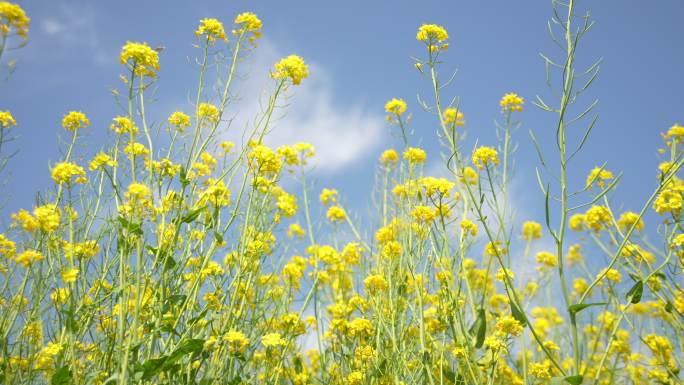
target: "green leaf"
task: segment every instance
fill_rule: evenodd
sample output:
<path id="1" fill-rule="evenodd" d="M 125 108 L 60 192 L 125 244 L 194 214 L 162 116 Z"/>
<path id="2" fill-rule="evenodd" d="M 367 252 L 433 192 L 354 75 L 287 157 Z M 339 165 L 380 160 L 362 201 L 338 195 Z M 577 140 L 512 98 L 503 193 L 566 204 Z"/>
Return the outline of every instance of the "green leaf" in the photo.
<path id="1" fill-rule="evenodd" d="M 601 303 L 592 303 L 574 304 L 569 306 L 568 309 L 569 313 L 573 316 L 585 309 L 594 306 L 604 306 L 608 303 L 604 302 L 599 302 Z"/>
<path id="2" fill-rule="evenodd" d="M 672 303 L 668 300 L 667 301 L 665 308 L 665 309 L 668 313 L 672 313 L 673 309 L 674 308 Z"/>
<path id="3" fill-rule="evenodd" d="M 170 354 L 168 358 L 164 364 L 165 368 L 176 363 L 186 355 L 191 354 L 196 354 L 200 353 L 203 349 L 205 341 L 204 339 L 186 339 Z"/>
<path id="4" fill-rule="evenodd" d="M 141 380 L 148 380 L 152 378 L 157 374 L 163 369 L 164 365 L 168 358 L 167 356 L 162 356 L 160 357 L 146 360 L 141 366 L 138 370 L 142 372 Z"/>
<path id="5" fill-rule="evenodd" d="M 626 294 L 626 299 L 628 299 L 632 304 L 636 304 L 640 302 L 643 294 L 643 282 L 639 279 Z"/>
<path id="6" fill-rule="evenodd" d="M 117 219 L 123 228 L 132 233 L 138 235 L 143 235 L 143 232 L 141 224 L 136 223 L 132 223 L 122 216 L 119 216 Z"/>
<path id="7" fill-rule="evenodd" d="M 214 234 L 215 239 L 218 244 L 223 244 L 224 240 L 223 236 L 218 232 L 215 231 Z"/>
<path id="8" fill-rule="evenodd" d="M 527 318 L 525 315 L 517 305 L 512 301 L 510 302 L 512 315 L 524 328 L 527 324 Z"/>
<path id="9" fill-rule="evenodd" d="M 184 216 L 182 217 L 181 222 L 184 223 L 190 223 L 196 220 L 206 208 L 206 206 L 202 206 L 202 207 L 196 209 L 189 212 Z"/>
<path id="10" fill-rule="evenodd" d="M 486 315 L 485 310 L 481 308 L 478 311 L 478 316 L 473 324 L 470 329 L 470 333 L 475 335 L 476 339 L 475 348 L 481 348 L 484 342 L 485 337 L 486 333 Z"/>
<path id="11" fill-rule="evenodd" d="M 576 375 L 572 376 L 568 376 L 564 378 L 565 382 L 566 382 L 572 385 L 581 385 L 583 381 L 583 376 L 581 375 Z"/>
<path id="12" fill-rule="evenodd" d="M 51 378 L 50 385 L 67 385 L 71 383 L 72 373 L 68 366 L 62 366 L 54 372 Z"/>

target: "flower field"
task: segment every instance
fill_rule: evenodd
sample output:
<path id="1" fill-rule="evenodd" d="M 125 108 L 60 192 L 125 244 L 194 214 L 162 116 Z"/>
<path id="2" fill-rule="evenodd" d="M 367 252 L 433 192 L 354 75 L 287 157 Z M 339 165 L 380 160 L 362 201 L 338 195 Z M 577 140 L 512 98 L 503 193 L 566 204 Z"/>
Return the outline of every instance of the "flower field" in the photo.
<path id="1" fill-rule="evenodd" d="M 305 59 L 293 53 L 272 64 L 270 88 L 258 114 L 233 142 L 222 135 L 235 111 L 238 73 L 259 48 L 264 24 L 257 14 L 244 11 L 230 20 L 202 19 L 186 39 L 195 46 L 197 72 L 187 71 L 197 81 L 184 108 L 172 112 L 161 123 L 149 118 L 164 90 L 164 50 L 132 38 L 119 49 L 120 90 L 113 95 L 123 112 L 104 127 L 92 125 L 87 112 L 66 110 L 60 123 L 64 156 L 45 168 L 52 187 L 40 193 L 34 206 L 15 211 L 0 232 L 0 384 L 189 384 L 389 385 L 684 384 L 684 246 L 683 207 L 684 126 L 675 124 L 661 133 L 660 166 L 644 179 L 652 191 L 637 207 L 624 208 L 619 197 L 621 173 L 609 169 L 599 154 L 585 153 L 596 126 L 595 103 L 584 95 L 599 75 L 600 61 L 585 66 L 577 50 L 589 38 L 593 22 L 574 0 L 553 0 L 548 31 L 556 50 L 542 55 L 552 96 L 534 98 L 511 92 L 501 96 L 496 124 L 497 141 L 466 146 L 465 135 L 474 136 L 453 85 L 453 65 L 443 60 L 451 40 L 446 26 L 419 23 L 414 36 L 399 36 L 406 46 L 419 47 L 422 55 L 407 59 L 431 91 L 414 102 L 398 95 L 385 103 L 386 126 L 401 143 L 376 155 L 374 186 L 367 186 L 371 210 L 364 211 L 331 186 L 313 189 L 312 163 L 318 154 L 310 142 L 269 146 L 274 123 L 312 73 Z M 528 181 L 545 197 L 534 202 L 546 214 L 538 218 L 520 218 L 510 200 L 517 142 L 533 141 L 538 162 L 535 180 Z M 0 55 L 27 44 L 32 20 L 19 5 L 2 1 L 0 5 Z M 554 120 L 555 145 L 542 145 L 534 136 L 518 135 L 528 109 L 539 109 Z M 0 155 L 3 170 L 13 159 L 2 145 L 21 130 L 21 119 L 4 109 L 0 113 Z M 573 184 L 568 176 L 579 153 L 596 163 L 582 184 Z M 421 114 L 432 120 L 431 137 L 417 136 L 413 116 Z M 88 145 L 87 132 L 107 129 L 109 141 L 103 146 Z M 446 173 L 432 175 L 426 161 L 442 157 Z M 439 142 L 441 152 L 429 153 L 420 145 L 426 141 Z"/>

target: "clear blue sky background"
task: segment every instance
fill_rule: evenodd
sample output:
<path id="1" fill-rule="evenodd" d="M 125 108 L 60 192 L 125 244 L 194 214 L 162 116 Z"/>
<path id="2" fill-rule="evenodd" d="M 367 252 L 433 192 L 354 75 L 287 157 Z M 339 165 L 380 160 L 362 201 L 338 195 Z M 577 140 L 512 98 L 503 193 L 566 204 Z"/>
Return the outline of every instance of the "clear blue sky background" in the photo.
<path id="1" fill-rule="evenodd" d="M 215 17 L 229 25 L 235 14 L 248 10 L 257 13 L 264 22 L 264 46 L 278 54 L 297 53 L 313 64 L 311 81 L 322 89 L 298 102 L 308 103 L 322 95 L 328 100 L 323 105 L 335 118 L 333 129 L 342 130 L 358 122 L 370 124 L 377 134 L 364 142 L 364 153 L 318 174 L 318 185 L 337 187 L 363 215 L 367 204 L 373 163 L 382 149 L 400 144 L 387 125 L 378 126 L 386 99 L 403 96 L 415 113 L 414 128 L 422 146 L 433 150 L 431 159 L 436 160 L 435 123 L 417 110 L 416 93 L 429 96 L 429 82 L 412 68 L 410 56 L 425 54 L 414 36 L 420 23 L 444 24 L 450 34 L 451 49 L 445 56 L 445 76 L 450 68 L 459 68 L 459 74 L 448 94 L 460 96 L 469 134 L 468 149 L 476 137 L 484 144 L 494 143 L 494 121 L 499 115 L 498 100 L 504 93 L 514 91 L 527 99 L 525 111 L 519 115 L 524 127 L 514 137 L 519 144 L 515 181 L 521 211 L 542 220 L 541 196 L 534 175 L 537 159 L 527 131 L 533 129 L 547 152 L 553 153 L 553 117 L 530 105 L 536 94 L 548 96 L 540 52 L 558 55 L 545 30 L 551 12 L 550 1 L 288 1 L 86 1 L 34 0 L 20 2 L 32 20 L 29 45 L 7 57 L 18 60 L 18 70 L 0 89 L 0 108 L 11 110 L 17 120 L 15 148 L 20 151 L 9 165 L 8 204 L 3 210 L 3 218 L 22 207 L 31 208 L 35 191 L 51 187 L 48 165 L 60 160 L 58 137 L 65 136 L 60 126 L 61 116 L 71 109 L 84 110 L 92 120 L 90 143 L 95 150 L 102 145 L 111 118 L 119 113 L 109 90 L 120 86 L 118 51 L 127 40 L 147 41 L 152 46 L 163 45 L 157 108 L 153 115 L 160 119 L 169 114 L 196 84 L 197 74 L 186 58 L 195 54 L 193 33 L 200 18 Z M 681 21 L 684 16 L 684 2 L 677 0 L 642 1 L 604 0 L 578 2 L 580 11 L 590 7 L 597 23 L 579 52 L 582 64 L 603 56 L 602 72 L 584 102 L 597 98 L 600 118 L 589 145 L 574 165 L 570 178 L 581 184 L 590 168 L 605 161 L 611 170 L 625 172 L 616 200 L 635 210 L 654 187 L 658 148 L 662 143 L 660 133 L 677 121 L 684 122 L 684 87 Z M 347 122 L 346 116 L 354 113 L 363 118 Z M 305 107 L 297 116 L 307 120 Z"/>

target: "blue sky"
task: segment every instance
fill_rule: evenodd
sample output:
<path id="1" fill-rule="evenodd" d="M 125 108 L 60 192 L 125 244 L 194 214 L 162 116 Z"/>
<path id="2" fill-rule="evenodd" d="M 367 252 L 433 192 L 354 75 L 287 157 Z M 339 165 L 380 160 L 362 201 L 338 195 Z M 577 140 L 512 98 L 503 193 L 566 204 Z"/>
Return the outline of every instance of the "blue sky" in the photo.
<path id="1" fill-rule="evenodd" d="M 33 206 L 34 191 L 50 187 L 49 165 L 60 159 L 61 116 L 70 110 L 83 110 L 91 119 L 89 143 L 91 153 L 102 145 L 111 118 L 120 113 L 109 91 L 119 85 L 118 50 L 128 39 L 166 47 L 160 58 L 161 68 L 157 100 L 149 107 L 158 121 L 179 107 L 188 110 L 187 95 L 196 85 L 197 73 L 187 58 L 195 54 L 193 33 L 200 18 L 215 17 L 229 24 L 235 15 L 246 10 L 256 12 L 264 22 L 264 38 L 252 59 L 254 68 L 242 83 L 245 98 L 258 96 L 260 89 L 269 85 L 265 78 L 267 68 L 279 57 L 295 52 L 312 64 L 312 75 L 294 95 L 291 112 L 276 124 L 275 139 L 312 137 L 321 151 L 317 186 L 337 187 L 352 207 L 365 214 L 374 161 L 383 149 L 401 144 L 383 121 L 383 103 L 393 97 L 404 97 L 414 115 L 415 142 L 431 151 L 431 161 L 438 161 L 435 122 L 418 110 L 416 95 L 429 96 L 429 81 L 412 68 L 411 56 L 425 54 L 414 37 L 420 23 L 438 23 L 449 29 L 451 48 L 445 56 L 444 76 L 455 67 L 460 71 L 447 96 L 459 95 L 467 123 L 469 149 L 476 137 L 483 144 L 494 144 L 494 119 L 499 117 L 498 100 L 504 93 L 514 91 L 527 99 L 525 111 L 518 116 L 524 125 L 514 138 L 519 144 L 514 184 L 521 212 L 542 219 L 542 197 L 535 180 L 536 153 L 527 133 L 531 128 L 548 153 L 553 153 L 554 117 L 530 105 L 536 94 L 549 97 L 540 52 L 558 55 L 545 30 L 551 12 L 550 1 L 423 1 L 419 2 L 325 1 L 258 2 L 240 1 L 86 1 L 34 0 L 20 2 L 32 19 L 29 45 L 2 58 L 18 60 L 18 69 L 1 88 L 0 108 L 11 110 L 18 122 L 13 148 L 20 151 L 9 165 L 8 203 L 2 211 L 4 219 L 19 208 Z M 599 122 L 584 152 L 571 167 L 571 180 L 582 183 L 589 169 L 606 161 L 608 169 L 625 174 L 614 200 L 635 211 L 654 188 L 660 133 L 676 122 L 684 122 L 684 77 L 682 71 L 681 19 L 684 14 L 684 3 L 677 0 L 649 2 L 605 0 L 578 2 L 580 11 L 591 5 L 595 25 L 579 52 L 582 64 L 603 56 L 602 72 L 585 99 L 587 103 L 598 97 Z M 242 119 L 248 119 L 250 108 L 244 107 Z"/>

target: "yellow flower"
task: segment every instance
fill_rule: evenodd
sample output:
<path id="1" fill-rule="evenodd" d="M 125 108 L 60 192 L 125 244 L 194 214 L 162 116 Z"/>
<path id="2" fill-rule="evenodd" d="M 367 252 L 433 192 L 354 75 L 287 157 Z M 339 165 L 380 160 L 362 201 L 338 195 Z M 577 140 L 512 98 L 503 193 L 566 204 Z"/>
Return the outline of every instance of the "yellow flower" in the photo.
<path id="1" fill-rule="evenodd" d="M 44 257 L 39 251 L 33 250 L 27 250 L 15 256 L 15 262 L 19 264 L 25 268 L 28 268 L 31 264 L 42 261 Z"/>
<path id="2" fill-rule="evenodd" d="M 374 293 L 378 291 L 383 291 L 388 288 L 388 284 L 386 280 L 382 275 L 377 274 L 375 275 L 371 275 L 367 276 L 364 280 L 364 285 L 367 291 L 371 293 Z"/>
<path id="3" fill-rule="evenodd" d="M 51 294 L 51 298 L 56 305 L 62 304 L 66 302 L 66 300 L 70 297 L 70 293 L 68 288 L 56 288 Z"/>
<path id="4" fill-rule="evenodd" d="M 463 113 L 455 108 L 451 107 L 444 110 L 443 115 L 443 119 L 444 123 L 448 125 L 452 125 L 458 127 L 463 126 L 465 123 L 463 119 L 464 117 Z"/>
<path id="5" fill-rule="evenodd" d="M 270 333 L 263 336 L 262 335 L 261 341 L 264 346 L 268 348 L 271 347 L 275 347 L 282 346 L 286 345 L 286 342 L 279 333 Z"/>
<path id="6" fill-rule="evenodd" d="M 631 226 L 635 226 L 636 231 L 642 231 L 644 228 L 644 222 L 642 218 L 640 218 L 638 214 L 630 211 L 622 213 L 620 217 L 617 222 L 620 229 L 624 232 L 628 230 Z"/>
<path id="7" fill-rule="evenodd" d="M 110 129 L 115 132 L 119 135 L 126 133 L 134 135 L 138 132 L 138 128 L 132 120 L 127 117 L 118 116 L 113 119 L 111 126 L 110 124 Z"/>
<path id="8" fill-rule="evenodd" d="M 213 123 L 217 123 L 220 118 L 220 113 L 217 107 L 212 104 L 208 103 L 200 103 L 197 109 L 197 113 L 199 118 L 206 118 L 209 122 Z"/>
<path id="9" fill-rule="evenodd" d="M 424 42 L 428 44 L 440 43 L 448 39 L 448 34 L 445 28 L 441 26 L 433 24 L 424 24 L 419 27 L 416 37 L 416 40 Z"/>
<path id="10" fill-rule="evenodd" d="M 271 76 L 275 79 L 286 81 L 289 78 L 294 85 L 299 85 L 302 79 L 307 78 L 309 74 L 308 66 L 307 66 L 302 58 L 296 55 L 290 55 L 278 61 L 274 66 L 275 71 L 271 72 Z"/>
<path id="11" fill-rule="evenodd" d="M 303 228 L 297 223 L 292 223 L 288 228 L 287 234 L 289 238 L 297 237 L 299 238 L 303 238 L 306 234 Z"/>
<path id="12" fill-rule="evenodd" d="M 37 222 L 40 229 L 48 233 L 55 231 L 59 227 L 60 221 L 60 214 L 58 208 L 53 204 L 48 204 L 34 208 L 34 216 Z"/>
<path id="13" fill-rule="evenodd" d="M 514 317 L 510 316 L 503 316 L 497 320 L 495 327 L 495 331 L 503 335 L 518 336 L 522 333 L 524 329 L 522 325 Z"/>
<path id="14" fill-rule="evenodd" d="M 190 117 L 184 113 L 180 111 L 175 111 L 170 115 L 168 119 L 168 123 L 176 127 L 178 131 L 182 133 L 186 128 L 190 126 Z"/>
<path id="15" fill-rule="evenodd" d="M 403 99 L 399 99 L 393 98 L 385 104 L 385 111 L 389 114 L 387 117 L 388 122 L 392 123 L 397 119 L 403 114 L 404 114 L 407 109 L 407 104 Z"/>
<path id="16" fill-rule="evenodd" d="M 591 170 L 591 171 L 586 180 L 586 187 L 590 189 L 595 184 L 600 188 L 604 188 L 606 182 L 614 178 L 613 172 L 602 168 L 596 167 Z"/>
<path id="17" fill-rule="evenodd" d="M 19 5 L 4 1 L 0 2 L 0 34 L 7 37 L 13 28 L 17 34 L 25 40 L 28 36 L 30 18 L 26 16 L 25 12 Z"/>
<path id="18" fill-rule="evenodd" d="M 123 151 L 127 154 L 129 159 L 133 159 L 134 157 L 139 156 L 147 157 L 149 154 L 149 149 L 142 143 L 133 142 L 125 146 Z"/>
<path id="19" fill-rule="evenodd" d="M 425 151 L 419 148 L 410 147 L 403 152 L 403 158 L 413 165 L 425 163 L 427 155 Z"/>
<path id="20" fill-rule="evenodd" d="M 228 41 L 225 32 L 224 27 L 222 23 L 216 19 L 212 18 L 206 18 L 201 20 L 197 30 L 196 30 L 195 34 L 199 37 L 203 35 L 205 36 L 209 42 L 213 42 L 217 39 Z"/>
<path id="21" fill-rule="evenodd" d="M 245 12 L 236 16 L 234 23 L 241 28 L 238 30 L 233 30 L 233 34 L 235 35 L 251 33 L 249 39 L 252 43 L 256 39 L 261 38 L 262 21 L 253 13 L 249 12 Z"/>
<path id="22" fill-rule="evenodd" d="M 69 268 L 71 269 L 66 269 L 61 272 L 61 276 L 62 280 L 66 283 L 71 283 L 75 282 L 78 277 L 80 271 L 76 268 Z"/>
<path id="23" fill-rule="evenodd" d="M 16 121 L 9 111 L 0 111 L 0 125 L 1 127 L 6 129 L 17 125 Z"/>
<path id="24" fill-rule="evenodd" d="M 460 226 L 464 234 L 466 234 L 470 233 L 471 236 L 476 236 L 478 232 L 478 228 L 476 224 L 473 222 L 467 219 L 463 219 L 460 224 Z"/>
<path id="25" fill-rule="evenodd" d="M 524 99 L 515 93 L 508 93 L 504 95 L 500 101 L 500 105 L 505 113 L 507 111 L 511 112 L 516 111 L 521 112 L 523 109 Z"/>
<path id="26" fill-rule="evenodd" d="M 327 218 L 332 222 L 342 222 L 346 220 L 346 213 L 342 207 L 338 206 L 331 206 L 328 210 L 326 214 Z"/>
<path id="27" fill-rule="evenodd" d="M 584 220 L 588 227 L 597 232 L 611 225 L 612 221 L 612 216 L 608 208 L 604 206 L 595 205 L 588 209 L 584 216 Z"/>
<path id="28" fill-rule="evenodd" d="M 388 149 L 383 152 L 380 157 L 380 161 L 383 166 L 387 167 L 391 167 L 397 164 L 399 159 L 398 153 L 393 149 Z"/>
<path id="29" fill-rule="evenodd" d="M 62 162 L 55 165 L 51 172 L 52 178 L 57 184 L 69 183 L 73 183 L 82 184 L 86 182 L 85 174 L 85 170 L 81 167 L 73 163 L 67 162 Z"/>
<path id="30" fill-rule="evenodd" d="M 117 162 L 108 155 L 102 152 L 100 152 L 92 159 L 89 165 L 89 169 L 92 171 L 102 168 L 104 166 L 114 167 L 117 166 Z"/>
<path id="31" fill-rule="evenodd" d="M 480 170 L 490 165 L 498 165 L 499 163 L 498 154 L 496 150 L 491 147 L 482 146 L 475 149 L 472 156 L 472 161 L 475 166 Z"/>
<path id="32" fill-rule="evenodd" d="M 548 252 L 543 251 L 536 254 L 536 261 L 542 265 L 542 267 L 556 267 L 558 263 L 557 256 Z"/>
<path id="33" fill-rule="evenodd" d="M 85 114 L 79 111 L 71 111 L 63 117 L 62 122 L 62 127 L 68 131 L 75 131 L 82 128 L 85 128 L 90 125 L 90 121 L 85 115 Z"/>
<path id="34" fill-rule="evenodd" d="M 319 197 L 319 198 L 321 202 L 324 206 L 328 206 L 330 203 L 334 203 L 337 202 L 338 191 L 334 189 L 323 188 L 323 189 Z"/>
<path id="35" fill-rule="evenodd" d="M 249 345 L 249 339 L 242 332 L 232 329 L 224 335 L 222 339 L 227 342 L 230 346 L 230 350 L 234 353 L 243 352 L 245 348 Z"/>
<path id="36" fill-rule="evenodd" d="M 538 239 L 541 237 L 542 227 L 539 223 L 532 221 L 527 221 L 523 223 L 522 231 L 522 235 L 524 240 L 530 241 L 534 239 Z"/>
<path id="37" fill-rule="evenodd" d="M 159 69 L 159 61 L 158 52 L 147 45 L 147 43 L 132 42 L 128 41 L 122 48 L 120 55 L 120 64 L 128 64 L 136 76 L 144 76 L 155 77 L 156 73 Z"/>

